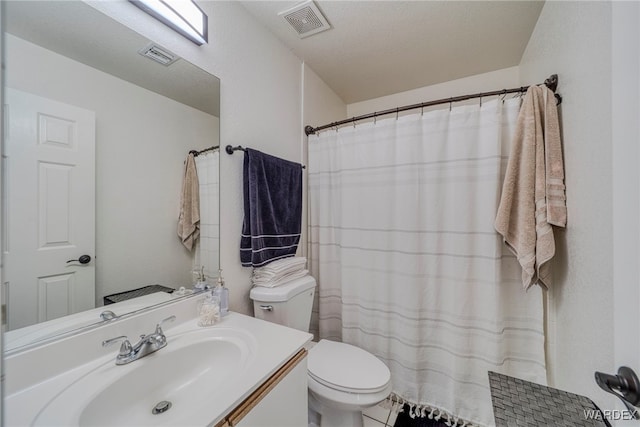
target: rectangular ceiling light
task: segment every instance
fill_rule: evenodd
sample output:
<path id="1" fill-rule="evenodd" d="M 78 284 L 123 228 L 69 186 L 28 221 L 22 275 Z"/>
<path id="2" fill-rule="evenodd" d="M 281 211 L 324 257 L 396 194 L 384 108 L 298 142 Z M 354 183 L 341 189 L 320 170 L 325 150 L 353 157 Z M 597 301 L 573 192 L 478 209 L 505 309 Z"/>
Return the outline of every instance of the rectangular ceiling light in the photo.
<path id="1" fill-rule="evenodd" d="M 197 6 L 193 0 L 128 0 L 133 4 L 198 45 L 201 45 L 208 42 L 208 16 Z"/>

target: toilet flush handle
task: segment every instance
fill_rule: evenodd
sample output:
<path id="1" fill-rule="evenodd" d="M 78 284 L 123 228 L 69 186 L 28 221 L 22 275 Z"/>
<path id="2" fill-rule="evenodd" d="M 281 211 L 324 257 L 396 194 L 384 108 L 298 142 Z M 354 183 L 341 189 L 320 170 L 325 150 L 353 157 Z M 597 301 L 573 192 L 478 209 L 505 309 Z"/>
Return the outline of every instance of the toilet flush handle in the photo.
<path id="1" fill-rule="evenodd" d="M 259 305 L 260 309 L 267 311 L 273 311 L 273 306 L 271 305 Z"/>

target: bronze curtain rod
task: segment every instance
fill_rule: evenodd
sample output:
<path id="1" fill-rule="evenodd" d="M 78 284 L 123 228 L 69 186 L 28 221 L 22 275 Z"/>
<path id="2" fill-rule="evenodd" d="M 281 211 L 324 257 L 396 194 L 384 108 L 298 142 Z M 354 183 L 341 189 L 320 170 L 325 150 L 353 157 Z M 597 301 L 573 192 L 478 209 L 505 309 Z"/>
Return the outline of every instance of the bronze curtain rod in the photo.
<path id="1" fill-rule="evenodd" d="M 245 152 L 247 151 L 246 148 L 245 148 L 240 145 L 234 147 L 230 145 L 227 145 L 225 148 L 225 152 L 226 150 L 227 154 L 231 155 L 236 151 L 241 151 Z M 305 165 L 301 165 L 302 169 L 306 169 L 306 167 Z"/>
<path id="2" fill-rule="evenodd" d="M 390 109 L 358 116 L 324 125 L 315 128 L 309 125 L 305 126 L 305 132 L 307 136 L 314 134 L 319 131 L 351 123 L 380 116 L 390 114 L 397 114 L 404 111 L 438 105 L 463 101 L 471 99 L 478 98 L 501 95 L 505 95 L 511 93 L 526 92 L 529 86 L 523 86 L 518 88 L 506 89 L 460 96 L 442 99 Z M 561 96 L 555 93 L 558 83 L 558 74 L 554 74 L 544 81 L 545 85 L 554 92 L 558 105 L 562 102 Z"/>
<path id="3" fill-rule="evenodd" d="M 189 153 L 194 155 L 194 157 L 197 157 L 199 155 L 209 151 L 213 151 L 219 148 L 219 146 L 213 146 L 199 151 L 195 150 L 190 150 Z"/>

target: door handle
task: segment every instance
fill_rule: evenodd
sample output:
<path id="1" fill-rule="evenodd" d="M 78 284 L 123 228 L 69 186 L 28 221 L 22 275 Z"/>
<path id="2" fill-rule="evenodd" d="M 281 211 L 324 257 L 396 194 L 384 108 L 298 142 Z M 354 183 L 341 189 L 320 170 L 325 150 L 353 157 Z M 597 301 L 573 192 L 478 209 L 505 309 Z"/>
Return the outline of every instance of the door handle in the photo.
<path id="1" fill-rule="evenodd" d="M 78 262 L 81 264 L 87 264 L 91 261 L 91 257 L 92 256 L 84 254 L 86 255 L 82 255 L 77 259 L 76 259 L 69 260 L 65 263 Z"/>
<path id="2" fill-rule="evenodd" d="M 635 406 L 640 404 L 640 381 L 634 371 L 628 367 L 623 366 L 618 369 L 617 375 L 612 375 L 599 372 L 595 372 L 595 379 L 597 384 L 604 390 L 614 395 L 620 399 L 628 409 L 634 419 L 640 419 L 640 416 Z"/>

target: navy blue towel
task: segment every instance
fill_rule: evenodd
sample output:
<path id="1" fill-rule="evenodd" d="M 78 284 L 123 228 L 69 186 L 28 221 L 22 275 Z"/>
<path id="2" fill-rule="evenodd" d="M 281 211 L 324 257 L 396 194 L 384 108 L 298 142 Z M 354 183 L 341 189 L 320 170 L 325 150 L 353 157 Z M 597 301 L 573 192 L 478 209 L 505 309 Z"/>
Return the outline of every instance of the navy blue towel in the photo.
<path id="1" fill-rule="evenodd" d="M 263 266 L 274 260 L 295 255 L 300 237 L 302 218 L 302 165 L 265 154 L 254 149 L 245 149 L 243 174 L 244 186 L 244 217 L 240 249 L 241 265 L 257 267 Z"/>

